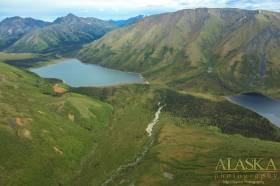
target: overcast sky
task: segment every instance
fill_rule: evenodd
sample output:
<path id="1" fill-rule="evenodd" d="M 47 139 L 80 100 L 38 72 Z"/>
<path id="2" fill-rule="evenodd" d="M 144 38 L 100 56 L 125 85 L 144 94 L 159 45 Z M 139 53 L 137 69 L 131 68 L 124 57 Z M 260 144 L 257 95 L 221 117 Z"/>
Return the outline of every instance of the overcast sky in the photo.
<path id="1" fill-rule="evenodd" d="M 175 11 L 180 9 L 189 8 L 207 7 L 212 8 L 230 7 L 248 9 L 262 9 L 276 11 L 280 11 L 280 0 L 0 0 L 0 20 L 6 17 L 16 16 L 31 17 L 51 21 L 57 17 L 66 15 L 70 12 L 79 16 L 90 17 L 95 17 L 103 19 L 123 19 L 141 14 L 144 15 L 148 15 L 171 11 Z"/>

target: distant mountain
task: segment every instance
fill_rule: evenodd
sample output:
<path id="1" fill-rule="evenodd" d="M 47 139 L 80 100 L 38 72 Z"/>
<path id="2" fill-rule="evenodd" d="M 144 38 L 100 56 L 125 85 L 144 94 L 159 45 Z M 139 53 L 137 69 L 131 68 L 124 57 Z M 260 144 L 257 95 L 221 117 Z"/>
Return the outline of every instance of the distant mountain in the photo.
<path id="1" fill-rule="evenodd" d="M 41 28 L 46 26 L 50 24 L 50 23 L 39 20 L 34 19 L 30 18 L 12 17 L 11 18 L 7 18 L 0 22 L 0 49 L 6 48 L 12 44 L 25 34 L 30 31 L 37 28 Z"/>
<path id="2" fill-rule="evenodd" d="M 35 31 L 30 32 L 13 44 L 8 50 L 16 52 L 45 52 L 50 51 L 57 50 L 61 48 L 69 47 L 74 45 L 78 45 L 93 41 L 101 37 L 106 33 L 117 27 L 114 24 L 108 21 L 105 21 L 94 18 L 86 18 L 78 17 L 72 14 L 68 14 L 67 16 L 56 19 L 52 24 L 46 27 L 34 30 Z"/>
<path id="3" fill-rule="evenodd" d="M 150 80 L 160 83 L 164 83 L 179 89 L 193 89 L 205 92 L 205 91 L 222 92 L 229 91 L 240 92 L 246 90 L 265 90 L 269 88 L 276 90 L 280 87 L 280 13 L 264 11 L 254 11 L 235 9 L 211 9 L 201 8 L 192 10 L 184 10 L 172 13 L 168 13 L 146 17 L 142 20 L 131 26 L 118 29 L 108 34 L 99 40 L 83 48 L 78 55 L 79 58 L 90 63 L 96 63 L 115 68 L 141 72 Z"/>
<path id="4" fill-rule="evenodd" d="M 124 20 L 112 20 L 112 24 L 113 22 L 116 26 L 121 27 L 127 26 L 132 24 L 136 23 L 144 18 L 144 16 L 142 15 L 137 15 L 139 16 L 128 18 L 130 19 Z"/>

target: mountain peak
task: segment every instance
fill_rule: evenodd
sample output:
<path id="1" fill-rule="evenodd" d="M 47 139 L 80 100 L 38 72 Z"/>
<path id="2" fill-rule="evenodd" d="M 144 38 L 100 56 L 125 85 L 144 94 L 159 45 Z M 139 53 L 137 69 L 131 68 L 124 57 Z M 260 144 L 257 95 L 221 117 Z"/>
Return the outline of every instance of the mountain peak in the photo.
<path id="1" fill-rule="evenodd" d="M 69 15 L 68 13 L 66 17 L 78 17 L 72 13 L 69 13 Z"/>
<path id="2" fill-rule="evenodd" d="M 141 20 L 146 16 L 143 15 L 137 15 L 139 16 L 132 17 L 126 20 L 112 20 L 112 23 L 120 27 L 129 26 L 127 25 L 133 24 Z"/>
<path id="3" fill-rule="evenodd" d="M 8 17 L 4 19 L 3 20 L 2 22 L 10 21 L 23 20 L 25 20 L 23 18 L 18 16 L 13 16 L 15 17 Z"/>
<path id="4" fill-rule="evenodd" d="M 32 18 L 24 18 L 17 16 L 13 17 L 6 18 L 1 22 L 0 23 L 0 38 L 2 38 L 2 42 L 0 42 L 0 49 L 3 49 L 9 46 L 14 43 L 17 39 L 21 38 L 22 36 L 23 35 L 32 30 L 37 28 L 41 28 L 46 26 L 50 23 L 39 20 L 36 20 Z"/>
<path id="5" fill-rule="evenodd" d="M 57 18 L 53 23 L 58 24 L 63 23 L 67 23 L 78 20 L 79 18 L 79 17 L 71 13 L 67 14 L 66 16 Z"/>
<path id="6" fill-rule="evenodd" d="M 27 17 L 29 18 L 23 18 L 19 16 L 15 16 L 13 17 L 8 17 L 4 19 L 0 22 L 0 24 L 15 24 L 19 22 L 21 22 L 23 24 L 30 25 L 34 25 L 34 24 L 40 27 L 42 27 L 50 23 L 48 22 L 44 22 L 46 21 L 38 20 L 33 18 Z"/>

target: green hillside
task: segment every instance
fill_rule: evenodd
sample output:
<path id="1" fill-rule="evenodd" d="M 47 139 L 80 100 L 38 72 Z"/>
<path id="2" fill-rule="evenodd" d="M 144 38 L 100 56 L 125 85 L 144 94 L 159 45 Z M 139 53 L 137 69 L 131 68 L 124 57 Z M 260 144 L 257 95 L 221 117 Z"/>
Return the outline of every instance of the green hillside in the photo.
<path id="1" fill-rule="evenodd" d="M 278 165 L 279 161 L 279 153 L 280 147 L 279 143 L 272 142 L 249 138 L 245 138 L 239 135 L 228 135 L 222 134 L 216 127 L 199 126 L 194 123 L 190 123 L 179 117 L 175 117 L 167 113 L 163 113 L 159 123 L 160 127 L 158 135 L 155 136 L 155 143 L 142 161 L 135 168 L 126 170 L 112 182 L 107 185 L 128 185 L 132 184 L 142 186 L 150 185 L 155 186 L 168 186 L 173 185 L 180 186 L 191 185 L 200 186 L 211 185 L 215 186 L 222 185 L 226 185 L 215 179 L 215 169 L 218 159 L 228 157 L 235 159 L 245 159 L 249 157 L 273 158 Z M 268 178 L 264 178 L 264 185 L 271 186 L 278 185 L 280 179 L 273 180 Z M 249 184 L 242 184 L 242 180 L 240 185 L 251 185 Z M 236 177 L 235 181 L 241 180 Z"/>
<path id="2" fill-rule="evenodd" d="M 273 158 L 277 161 L 280 146 L 278 142 L 272 141 L 279 141 L 279 129 L 272 126 L 266 120 L 250 111 L 229 103 L 225 103 L 223 97 L 212 97 L 208 95 L 179 93 L 160 86 L 148 85 L 128 85 L 105 88 L 71 88 L 60 84 L 67 92 L 63 93 L 55 93 L 53 87 L 59 82 L 44 80 L 29 72 L 0 63 L 0 149 L 2 153 L 0 157 L 0 185 L 100 185 L 104 182 L 108 185 L 127 185 L 131 184 L 140 185 L 185 185 L 186 182 L 201 185 L 208 183 L 216 184 L 212 179 L 217 160 L 220 156 L 225 157 L 235 154 L 239 157 L 256 156 L 264 158 Z M 150 137 L 145 130 L 147 126 L 153 119 L 155 113 L 158 109 L 158 101 L 164 105 L 159 121 Z M 21 57 L 31 57 L 26 54 Z M 120 172 L 118 167 L 123 167 Z"/>
<path id="3" fill-rule="evenodd" d="M 1 153 L 0 160 L 0 185 L 39 185 L 59 185 L 63 184 L 72 178 L 75 173 L 79 170 L 81 161 L 90 153 L 94 150 L 96 144 L 94 140 L 98 134 L 98 130 L 105 126 L 112 112 L 112 107 L 95 99 L 73 93 L 57 94 L 53 92 L 51 84 L 46 81 L 34 75 L 4 64 L 0 62 L 0 149 Z"/>
<path id="4" fill-rule="evenodd" d="M 103 134 L 106 138 L 100 141 L 100 145 L 95 152 L 94 157 L 86 162 L 77 176 L 73 178 L 73 185 L 139 185 L 143 186 L 150 185 L 154 186 L 161 185 L 199 185 L 219 185 L 214 179 L 214 172 L 217 161 L 221 157 L 245 158 L 254 156 L 265 158 L 273 157 L 278 163 L 280 146 L 278 142 L 280 134 L 278 128 L 274 127 L 266 120 L 252 112 L 230 103 L 225 102 L 223 98 L 219 97 L 212 99 L 197 97 L 190 94 L 181 94 L 158 86 L 138 85 L 130 85 L 121 87 L 101 88 L 76 88 L 72 91 L 100 99 L 114 105 L 115 111 L 108 128 Z M 152 120 L 154 114 L 157 110 L 159 100 L 164 106 L 163 111 L 151 137 L 147 135 L 145 129 Z M 266 141 L 257 138 L 267 139 Z"/>
<path id="5" fill-rule="evenodd" d="M 274 89 L 279 87 L 279 66 L 278 64 L 280 44 L 280 14 L 266 11 L 254 11 L 235 9 L 205 9 L 183 10 L 176 12 L 150 16 L 145 18 L 136 24 L 116 30 L 108 34 L 99 40 L 83 48 L 77 56 L 84 61 L 91 63 L 96 63 L 115 68 L 141 72 L 149 79 L 154 82 L 167 84 L 178 89 L 191 89 L 202 92 L 209 91 L 213 93 L 238 92 L 246 90 L 257 90 Z"/>

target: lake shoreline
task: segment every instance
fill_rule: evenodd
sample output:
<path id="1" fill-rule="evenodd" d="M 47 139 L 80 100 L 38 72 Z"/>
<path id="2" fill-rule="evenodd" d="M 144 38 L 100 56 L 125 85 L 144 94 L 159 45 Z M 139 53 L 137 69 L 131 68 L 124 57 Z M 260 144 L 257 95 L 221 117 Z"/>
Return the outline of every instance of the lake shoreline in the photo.
<path id="1" fill-rule="evenodd" d="M 30 71 L 44 78 L 53 78 L 62 80 L 65 83 L 72 87 L 105 87 L 118 86 L 128 84 L 149 84 L 149 82 L 143 77 L 141 73 L 127 72 L 109 68 L 94 64 L 83 63 L 83 62 L 77 59 L 73 58 L 63 58 L 54 60 L 50 63 L 46 62 L 44 66 L 29 68 L 29 72 Z"/>
<path id="2" fill-rule="evenodd" d="M 280 128 L 280 101 L 276 99 L 266 96 L 260 93 L 253 93 L 249 92 L 251 93 L 246 93 L 234 96 L 225 96 L 224 98 L 228 101 L 232 103 L 252 111 L 268 120 L 274 125 Z"/>

